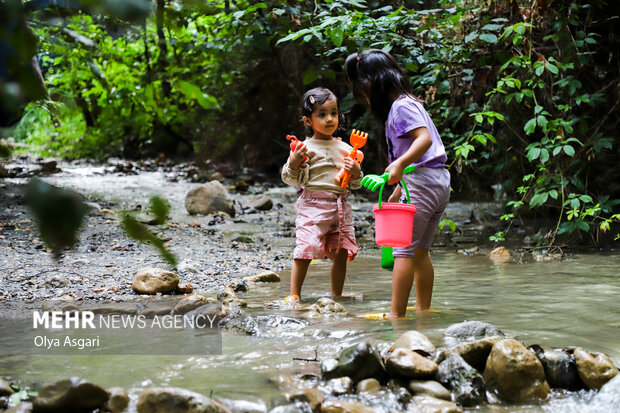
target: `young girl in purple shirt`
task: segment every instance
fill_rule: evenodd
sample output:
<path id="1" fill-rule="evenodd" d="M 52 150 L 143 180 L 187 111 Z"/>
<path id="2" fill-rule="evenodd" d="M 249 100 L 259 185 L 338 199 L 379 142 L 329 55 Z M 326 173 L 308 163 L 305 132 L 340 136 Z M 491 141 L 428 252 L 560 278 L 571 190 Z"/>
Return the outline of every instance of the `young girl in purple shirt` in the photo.
<path id="1" fill-rule="evenodd" d="M 359 53 L 353 53 L 345 60 L 345 72 L 355 95 L 365 100 L 374 116 L 384 124 L 388 149 L 389 166 L 384 170 L 389 173 L 388 184 L 394 184 L 404 178 L 410 193 L 411 201 L 417 208 L 413 229 L 412 244 L 404 248 L 394 248 L 393 286 L 391 312 L 384 316 L 389 318 L 402 317 L 406 314 L 408 300 L 414 281 L 416 289 L 416 311 L 429 310 L 434 280 L 434 270 L 429 253 L 435 232 L 449 200 L 450 190 L 450 175 L 445 166 L 447 159 L 443 143 L 430 117 L 419 100 L 414 97 L 410 85 L 395 59 L 383 50 L 371 49 Z M 389 202 L 399 200 L 406 203 L 406 198 L 401 196 L 401 188 L 398 184 L 390 197 Z M 414 173 L 403 175 L 403 169 L 412 164 L 416 167 Z"/>

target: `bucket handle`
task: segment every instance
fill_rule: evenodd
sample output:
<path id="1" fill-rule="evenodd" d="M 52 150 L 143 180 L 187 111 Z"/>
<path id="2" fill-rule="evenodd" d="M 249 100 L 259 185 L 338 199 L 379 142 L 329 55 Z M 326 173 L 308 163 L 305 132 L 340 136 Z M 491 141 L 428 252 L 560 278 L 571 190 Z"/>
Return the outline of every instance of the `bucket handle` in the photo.
<path id="1" fill-rule="evenodd" d="M 361 185 L 373 191 L 375 190 L 378 183 L 380 186 L 378 205 L 378 208 L 381 209 L 382 193 L 386 183 L 389 178 L 389 173 L 385 173 L 381 175 L 373 175 L 371 174 L 364 177 L 361 182 Z M 410 205 L 411 203 L 409 192 L 406 184 L 403 178 L 400 181 L 405 189 L 407 200 Z M 415 165 L 410 165 L 403 169 L 403 174 L 405 174 L 415 171 Z"/>

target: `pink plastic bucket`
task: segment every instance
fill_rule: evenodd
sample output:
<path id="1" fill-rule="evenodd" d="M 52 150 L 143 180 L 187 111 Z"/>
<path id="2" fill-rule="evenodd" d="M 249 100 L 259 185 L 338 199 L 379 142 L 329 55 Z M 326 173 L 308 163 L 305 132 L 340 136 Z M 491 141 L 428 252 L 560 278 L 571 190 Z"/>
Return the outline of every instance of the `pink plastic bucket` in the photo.
<path id="1" fill-rule="evenodd" d="M 375 214 L 375 237 L 377 245 L 388 247 L 406 247 L 410 245 L 412 241 L 412 235 L 414 216 L 416 212 L 416 207 L 410 204 L 382 202 L 379 208 L 379 204 L 373 205 L 373 211 Z"/>

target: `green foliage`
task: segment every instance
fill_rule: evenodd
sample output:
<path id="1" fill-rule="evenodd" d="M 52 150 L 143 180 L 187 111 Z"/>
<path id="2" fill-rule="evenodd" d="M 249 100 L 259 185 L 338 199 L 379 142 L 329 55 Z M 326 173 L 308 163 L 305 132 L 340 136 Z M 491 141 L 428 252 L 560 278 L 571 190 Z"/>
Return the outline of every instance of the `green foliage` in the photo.
<path id="1" fill-rule="evenodd" d="M 174 267 L 176 267 L 178 262 L 176 256 L 166 248 L 164 241 L 155 234 L 145 225 L 140 222 L 130 213 L 126 213 L 122 215 L 121 224 L 122 228 L 129 237 L 139 242 L 149 244 L 155 248 L 164 260 Z M 149 211 L 155 218 L 158 225 L 163 225 L 168 219 L 168 215 L 170 210 L 170 206 L 167 200 L 156 196 L 150 198 L 149 207 Z"/>
<path id="2" fill-rule="evenodd" d="M 281 136 L 302 131 L 296 105 L 306 89 L 320 85 L 334 90 L 348 118 L 345 127 L 371 131 L 365 164 L 370 170 L 384 166 L 379 141 L 383 131 L 352 98 L 342 76 L 342 64 L 349 53 L 373 47 L 391 52 L 404 67 L 417 94 L 422 97 L 441 134 L 449 154 L 454 189 L 465 193 L 501 183 L 500 196 L 508 196 L 502 231 L 492 238 L 503 242 L 513 221 L 525 210 L 557 217 L 556 235 L 606 232 L 617 223 L 618 186 L 617 149 L 614 140 L 620 117 L 617 95 L 620 64 L 612 33 L 618 18 L 600 2 L 556 1 L 551 7 L 525 0 L 502 2 L 437 0 L 428 2 L 397 3 L 384 1 L 344 0 L 313 2 L 279 0 L 226 2 L 165 1 L 163 10 L 156 7 L 141 25 L 96 14 L 88 1 L 79 3 L 87 13 L 53 7 L 33 13 L 31 26 L 41 42 L 38 56 L 53 102 L 41 101 L 27 108 L 23 122 L 13 132 L 15 138 L 39 145 L 43 153 L 59 153 L 67 157 L 142 156 L 186 150 L 216 160 L 232 160 L 274 171 L 284 162 L 288 148 Z M 104 7 L 119 3 L 107 0 Z"/>
<path id="3" fill-rule="evenodd" d="M 38 223 L 41 237 L 47 247 L 52 250 L 57 260 L 64 249 L 72 248 L 76 242 L 78 233 L 87 212 L 87 208 L 80 195 L 69 189 L 56 187 L 38 179 L 32 179 L 28 184 L 26 191 L 26 201 Z"/>

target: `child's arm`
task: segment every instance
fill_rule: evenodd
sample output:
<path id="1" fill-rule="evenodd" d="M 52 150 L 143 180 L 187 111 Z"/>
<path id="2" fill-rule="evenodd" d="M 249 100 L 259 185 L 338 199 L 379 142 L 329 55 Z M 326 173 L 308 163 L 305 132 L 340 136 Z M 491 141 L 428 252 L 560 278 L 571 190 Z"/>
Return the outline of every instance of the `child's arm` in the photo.
<path id="1" fill-rule="evenodd" d="M 304 145 L 297 145 L 294 151 L 291 151 L 287 163 L 290 169 L 297 170 L 302 163 L 307 154 L 307 147 Z"/>
<path id="2" fill-rule="evenodd" d="M 399 185 L 397 185 L 394 189 L 391 195 L 389 196 L 388 201 L 389 202 L 399 202 L 401 195 L 401 186 Z"/>
<path id="3" fill-rule="evenodd" d="M 389 173 L 388 184 L 393 184 L 398 182 L 402 179 L 403 169 L 421 158 L 432 145 L 432 140 L 429 132 L 426 127 L 420 127 L 410 131 L 407 133 L 413 140 L 413 142 L 408 150 L 402 155 L 388 166 L 385 171 Z"/>
<path id="4" fill-rule="evenodd" d="M 290 154 L 286 164 L 283 167 L 281 176 L 284 183 L 291 186 L 303 186 L 307 183 L 309 175 L 308 173 L 309 169 L 308 162 L 304 162 L 303 160 L 307 153 L 307 149 L 304 144 L 304 147 L 299 146 Z"/>

